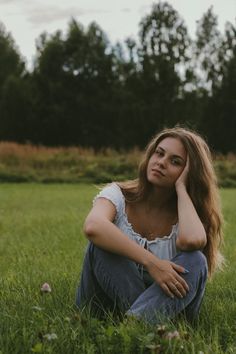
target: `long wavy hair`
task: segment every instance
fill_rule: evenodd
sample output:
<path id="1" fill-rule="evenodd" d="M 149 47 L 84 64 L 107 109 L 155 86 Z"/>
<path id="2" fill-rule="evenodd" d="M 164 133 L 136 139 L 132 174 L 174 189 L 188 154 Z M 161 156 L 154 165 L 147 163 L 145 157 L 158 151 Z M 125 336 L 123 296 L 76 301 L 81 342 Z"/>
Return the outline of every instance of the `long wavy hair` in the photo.
<path id="1" fill-rule="evenodd" d="M 159 143 L 164 139 L 168 137 L 176 138 L 181 141 L 187 152 L 189 157 L 189 171 L 187 181 L 187 191 L 200 218 L 204 226 L 207 237 L 207 243 L 203 251 L 206 257 L 208 265 L 209 276 L 211 276 L 217 267 L 221 265 L 224 257 L 220 254 L 219 247 L 223 239 L 222 225 L 223 221 L 216 176 L 214 171 L 211 154 L 208 146 L 204 139 L 197 133 L 188 129 L 180 127 L 176 127 L 171 129 L 166 129 L 157 134 L 150 142 L 147 146 L 143 158 L 140 163 L 138 173 L 138 178 L 134 180 L 118 183 L 124 195 L 127 202 L 132 203 L 138 202 L 146 199 L 152 187 L 151 183 L 147 180 L 147 168 L 149 160 L 155 151 Z"/>

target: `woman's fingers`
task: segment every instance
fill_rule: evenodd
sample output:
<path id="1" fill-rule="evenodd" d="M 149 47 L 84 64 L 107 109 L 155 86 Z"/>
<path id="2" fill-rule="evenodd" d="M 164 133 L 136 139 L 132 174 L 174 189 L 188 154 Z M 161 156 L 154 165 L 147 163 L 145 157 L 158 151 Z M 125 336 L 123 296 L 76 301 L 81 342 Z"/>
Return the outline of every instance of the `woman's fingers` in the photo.
<path id="1" fill-rule="evenodd" d="M 172 298 L 174 298 L 174 293 L 172 292 L 171 291 L 168 286 L 167 286 L 164 282 L 161 286 L 163 290 L 166 294 L 167 295 Z"/>
<path id="2" fill-rule="evenodd" d="M 183 291 L 187 292 L 189 291 L 189 287 L 187 283 L 181 276 L 177 274 L 175 278 L 175 286 L 176 284 L 178 285 L 178 289 L 182 289 L 183 287 Z"/>
<path id="3" fill-rule="evenodd" d="M 177 188 L 178 183 L 179 184 L 186 184 L 187 178 L 189 171 L 189 156 L 187 156 L 187 158 L 185 166 L 183 169 L 183 170 L 180 175 L 177 179 L 175 183 Z"/>
<path id="4" fill-rule="evenodd" d="M 164 260 L 159 260 L 158 267 L 155 267 L 152 262 L 149 271 L 150 275 L 152 276 L 161 287 L 166 294 L 171 297 L 178 296 L 176 297 L 183 298 L 189 289 L 188 285 L 184 279 L 183 279 L 179 273 L 186 273 L 184 268 L 172 262 Z"/>
<path id="5" fill-rule="evenodd" d="M 176 284 L 176 286 L 173 282 L 171 283 L 163 283 L 161 286 L 165 293 L 172 298 L 176 297 L 175 296 L 179 298 L 184 298 L 182 297 L 186 296 L 186 292 L 183 287 L 182 287 L 180 283 Z"/>
<path id="6" fill-rule="evenodd" d="M 179 265 L 174 263 L 175 262 L 171 262 L 171 264 L 175 271 L 177 271 L 177 272 L 185 274 L 186 273 L 186 269 L 183 267 Z"/>
<path id="7" fill-rule="evenodd" d="M 183 287 L 186 291 L 189 291 L 189 289 L 188 285 L 184 279 L 177 273 L 176 274 L 176 278 L 175 276 L 176 280 L 175 281 L 179 282 Z M 171 263 L 175 271 L 183 274 L 187 274 L 189 272 L 186 269 L 181 266 L 178 265 L 172 262 L 173 263 Z"/>
<path id="8" fill-rule="evenodd" d="M 170 284 L 171 290 L 173 292 L 179 297 L 184 297 L 189 290 L 189 287 L 187 283 L 180 274 L 176 273 L 178 272 L 184 274 L 186 274 L 186 270 L 182 267 L 172 262 L 171 263 L 175 272 L 174 276 Z"/>
<path id="9" fill-rule="evenodd" d="M 172 290 L 178 297 L 182 297 L 186 296 L 187 290 L 181 282 L 177 280 L 176 280 L 170 285 Z"/>

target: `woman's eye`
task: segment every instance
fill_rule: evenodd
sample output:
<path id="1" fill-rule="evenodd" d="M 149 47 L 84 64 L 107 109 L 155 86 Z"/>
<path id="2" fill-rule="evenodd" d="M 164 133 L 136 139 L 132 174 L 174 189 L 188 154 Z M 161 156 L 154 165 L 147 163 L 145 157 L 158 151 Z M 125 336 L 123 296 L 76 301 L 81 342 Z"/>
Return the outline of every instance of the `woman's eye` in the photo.
<path id="1" fill-rule="evenodd" d="M 172 164 L 176 165 L 180 165 L 180 161 L 177 159 L 173 159 L 171 160 Z"/>
<path id="2" fill-rule="evenodd" d="M 159 150 L 156 150 L 156 154 L 159 156 L 163 156 L 163 152 Z"/>

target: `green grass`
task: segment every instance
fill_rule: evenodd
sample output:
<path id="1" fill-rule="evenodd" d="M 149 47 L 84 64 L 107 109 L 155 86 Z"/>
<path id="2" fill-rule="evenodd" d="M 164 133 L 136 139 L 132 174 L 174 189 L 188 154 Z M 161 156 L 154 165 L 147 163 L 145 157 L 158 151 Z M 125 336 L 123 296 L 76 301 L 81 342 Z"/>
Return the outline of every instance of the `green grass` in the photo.
<path id="1" fill-rule="evenodd" d="M 78 353 L 188 353 L 236 353 L 236 223 L 235 219 L 236 201 L 236 189 L 222 190 L 222 200 L 225 219 L 225 240 L 224 253 L 228 262 L 224 272 L 218 273 L 208 285 L 198 322 L 193 327 L 183 321 L 176 323 L 166 323 L 164 328 L 137 322 L 133 319 L 120 321 L 108 315 L 106 320 L 100 321 L 85 314 L 79 313 L 74 305 L 76 288 L 78 283 L 86 242 L 82 230 L 83 221 L 91 205 L 93 197 L 96 193 L 96 187 L 91 185 L 63 184 L 44 185 L 38 184 L 5 184 L 0 186 L 0 346 L 0 353 L 61 353 L 65 354 Z M 40 295 L 40 287 L 44 282 L 49 282 L 53 291 L 49 294 Z M 167 334 L 178 330 L 178 338 L 168 339 Z"/>

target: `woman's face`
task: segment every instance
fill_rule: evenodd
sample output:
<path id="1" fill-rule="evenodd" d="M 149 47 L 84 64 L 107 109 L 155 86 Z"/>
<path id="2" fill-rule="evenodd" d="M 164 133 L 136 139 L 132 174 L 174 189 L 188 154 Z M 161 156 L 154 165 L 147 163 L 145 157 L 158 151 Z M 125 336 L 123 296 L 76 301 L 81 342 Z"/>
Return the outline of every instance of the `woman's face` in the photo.
<path id="1" fill-rule="evenodd" d="M 155 151 L 149 160 L 147 168 L 147 177 L 148 181 L 154 185 L 159 186 L 172 188 L 183 170 L 185 166 L 187 158 L 187 153 L 182 143 L 179 139 L 171 137 L 167 137 L 162 140 L 157 146 Z"/>

